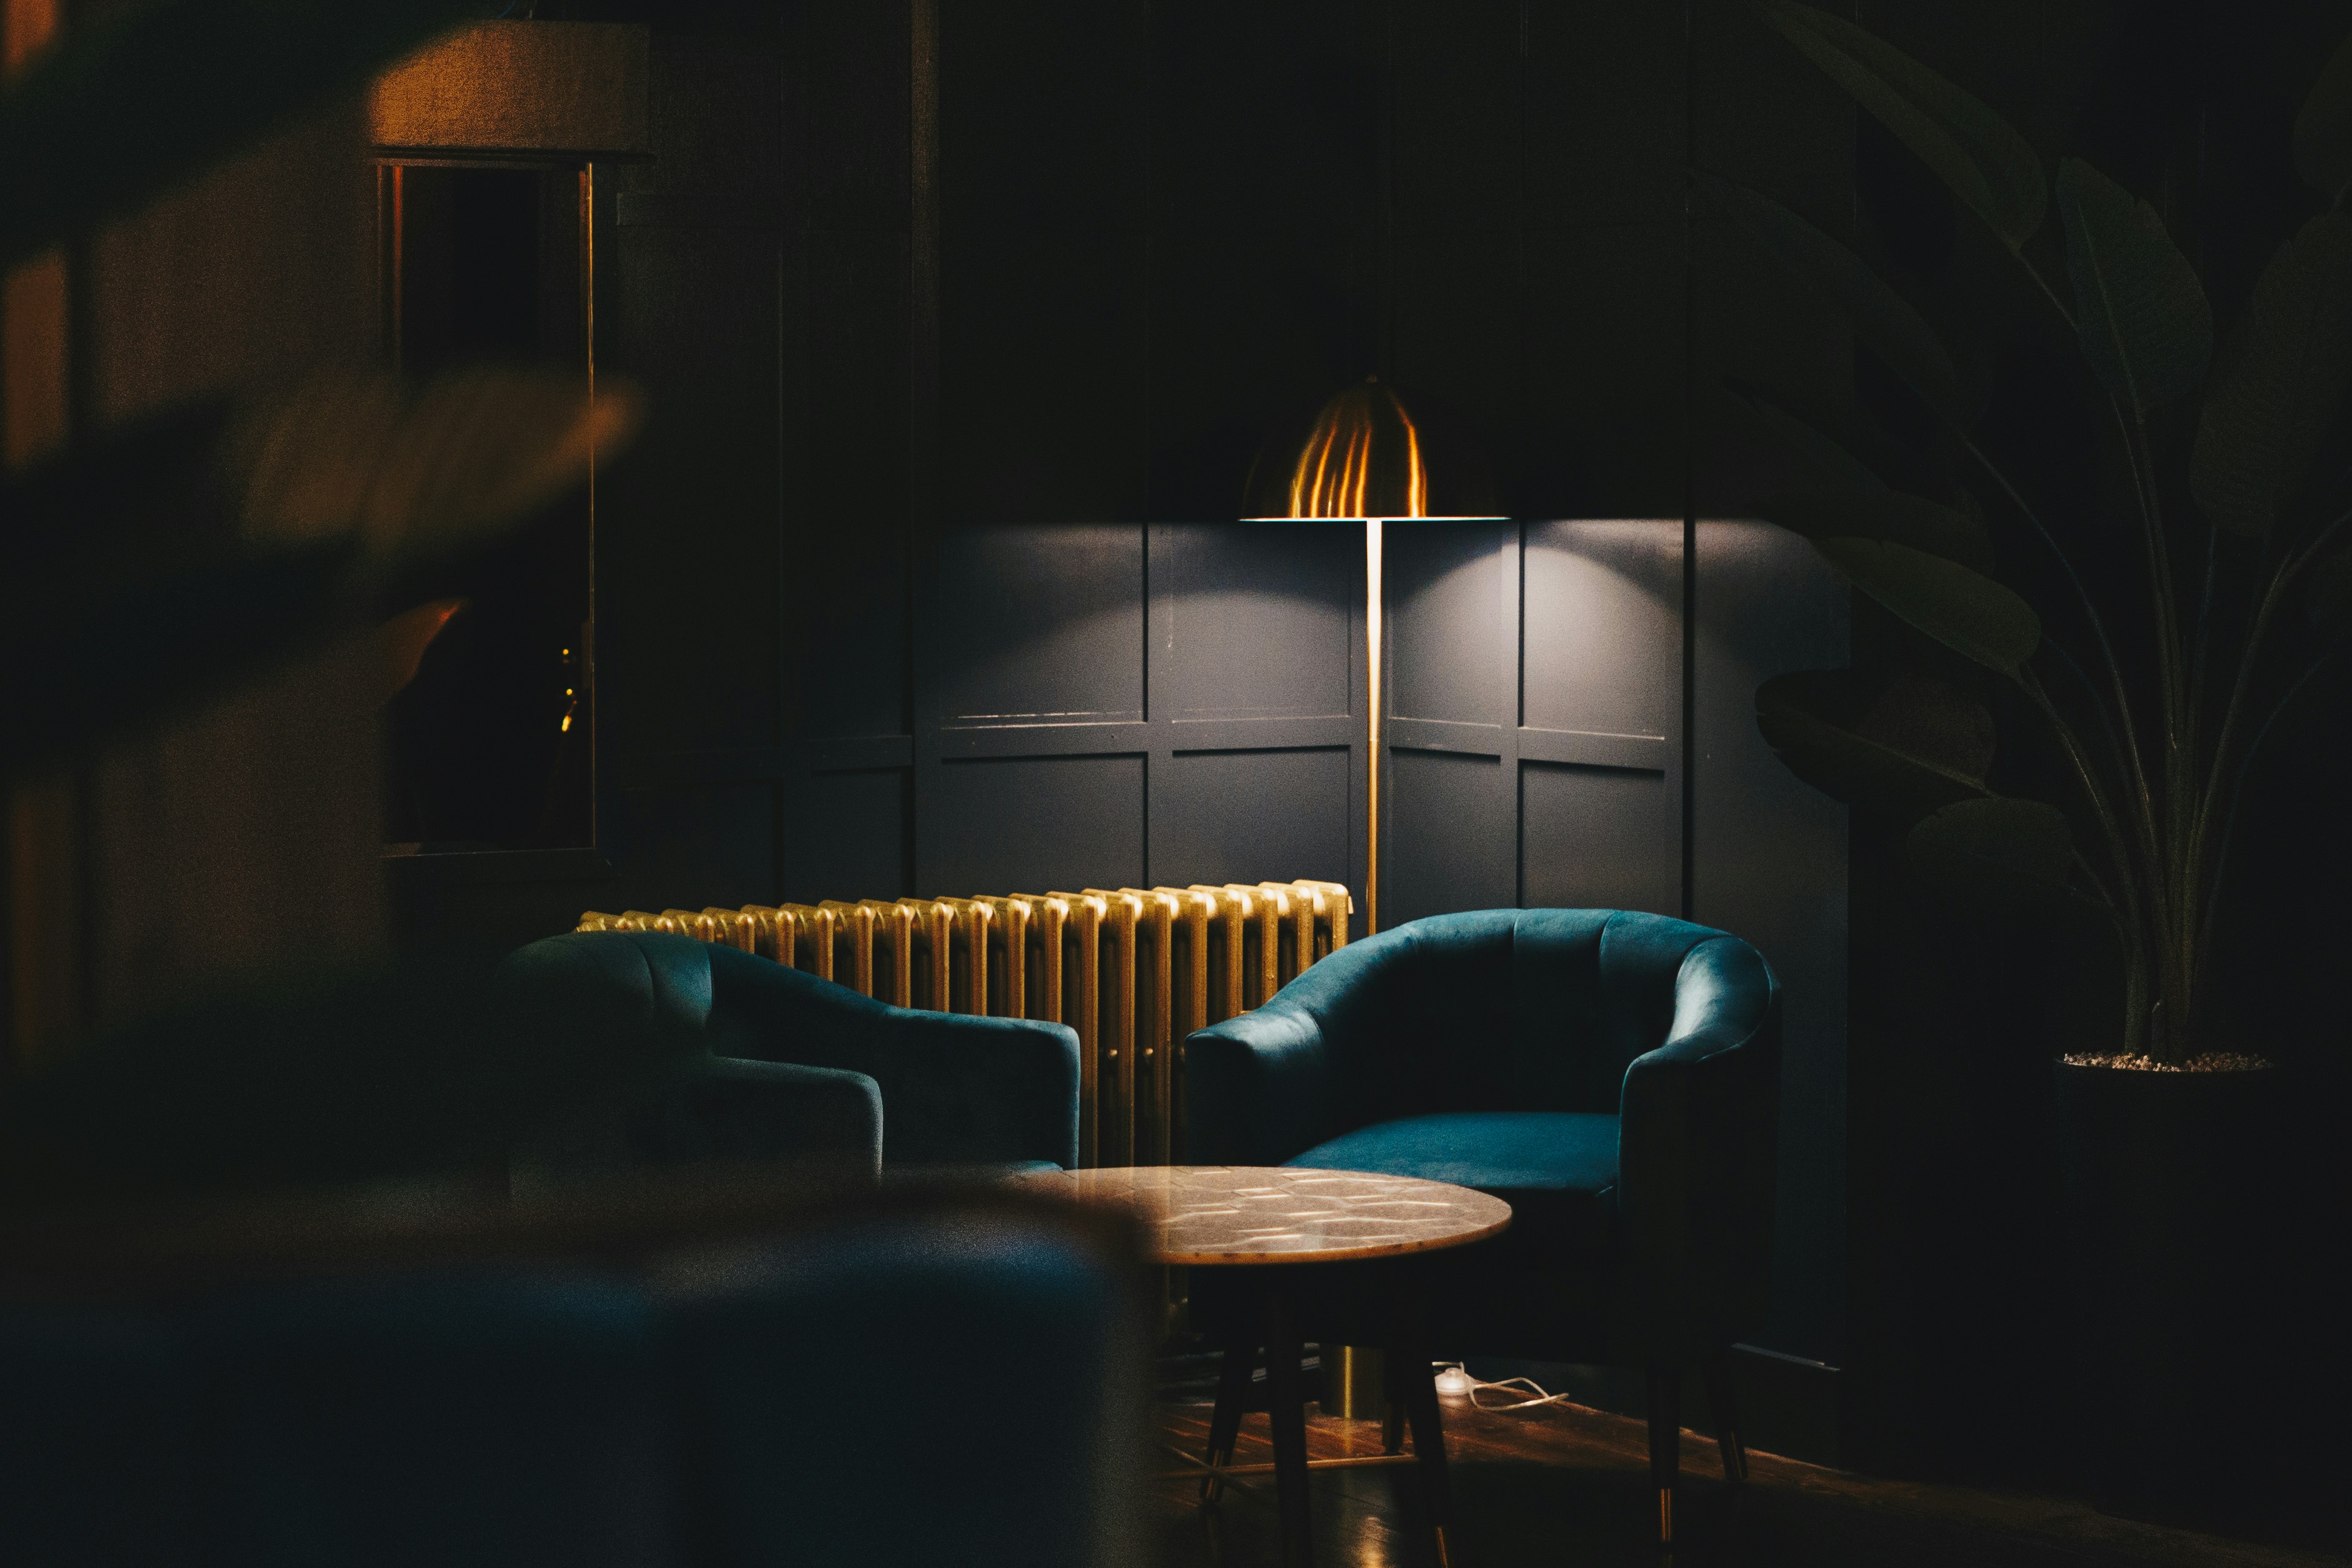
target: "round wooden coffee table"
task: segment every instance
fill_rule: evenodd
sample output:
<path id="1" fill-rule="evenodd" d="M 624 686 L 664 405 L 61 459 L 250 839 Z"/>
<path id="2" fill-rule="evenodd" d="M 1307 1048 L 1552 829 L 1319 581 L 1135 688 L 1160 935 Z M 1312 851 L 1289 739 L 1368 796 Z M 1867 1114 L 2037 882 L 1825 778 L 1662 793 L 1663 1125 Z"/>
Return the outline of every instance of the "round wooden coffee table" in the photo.
<path id="1" fill-rule="evenodd" d="M 1082 1201 L 1129 1208 L 1150 1225 L 1160 1261 L 1171 1265 L 1238 1269 L 1257 1288 L 1259 1329 L 1227 1339 L 1209 1444 L 1207 1497 L 1229 1467 L 1257 1346 L 1265 1347 L 1284 1562 L 1303 1566 L 1311 1561 L 1299 1327 L 1282 1267 L 1387 1259 L 1465 1245 L 1500 1234 L 1511 1222 L 1508 1204 L 1469 1188 L 1419 1178 L 1301 1167 L 1147 1166 L 1090 1169 L 1027 1178 L 1044 1186 L 1060 1185 Z M 1412 1428 L 1415 1464 L 1424 1478 L 1442 1563 L 1447 1492 L 1444 1442 L 1434 1386 L 1410 1310 L 1397 1313 L 1400 1329 L 1382 1348 Z M 1417 1358 L 1424 1370 L 1417 1376 L 1406 1373 Z"/>

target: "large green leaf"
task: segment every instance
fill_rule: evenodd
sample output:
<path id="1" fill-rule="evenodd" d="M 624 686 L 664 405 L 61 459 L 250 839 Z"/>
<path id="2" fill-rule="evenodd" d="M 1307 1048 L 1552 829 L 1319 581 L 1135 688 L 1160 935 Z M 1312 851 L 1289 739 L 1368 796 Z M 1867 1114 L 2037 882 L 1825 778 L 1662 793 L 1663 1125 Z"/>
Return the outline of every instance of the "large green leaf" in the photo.
<path id="1" fill-rule="evenodd" d="M 1972 661 L 2015 679 L 2041 643 L 2041 622 L 2025 600 L 1993 580 L 1949 560 L 1903 544 L 1865 538 L 1832 538 L 1815 541 L 1816 548 L 1865 593 L 1906 623 Z"/>
<path id="2" fill-rule="evenodd" d="M 1874 466 L 1852 450 L 1853 437 L 1841 438 L 1790 408 L 1766 390 L 1735 380 L 1726 383 L 1730 393 L 1779 445 L 1794 455 L 1822 481 L 1856 489 L 1885 489 L 1885 482 Z"/>
<path id="3" fill-rule="evenodd" d="M 1990 546 L 1980 522 L 1965 513 L 1915 496 L 1882 488 L 1878 489 L 1811 489 L 1779 492 L 1760 500 L 1755 510 L 1762 518 L 1817 542 L 1834 538 L 1857 538 L 1905 545 L 1987 574 L 1992 569 Z"/>
<path id="4" fill-rule="evenodd" d="M 1990 919 L 2046 921 L 2109 913 L 2105 903 L 2080 878 L 2074 838 L 2062 811 L 2039 801 L 1995 796 L 1948 805 L 1914 826 L 1906 840 L 1906 860 L 1919 881 Z"/>
<path id="5" fill-rule="evenodd" d="M 2039 156 L 2021 135 L 1978 99 L 1848 20 L 1789 0 L 1761 0 L 1759 7 L 1768 21 L 1926 163 L 2014 251 L 2037 231 L 2045 215 L 2049 192 Z"/>
<path id="6" fill-rule="evenodd" d="M 2335 209 L 2315 217 L 2273 257 L 2257 284 L 2246 321 L 2236 334 L 2202 407 L 2190 474 L 2193 494 L 2210 520 L 2239 533 L 2265 537 L 2300 489 L 2352 383 L 2352 216 Z"/>
<path id="7" fill-rule="evenodd" d="M 1864 677 L 1850 669 L 1784 673 L 1761 684 L 1755 697 L 1759 731 L 1791 773 L 1849 806 L 1906 820 L 1987 792 L 1983 774 L 1992 757 L 1993 721 L 1982 705 L 1953 688 L 1915 676 L 1898 677 L 1873 696 Z"/>
<path id="8" fill-rule="evenodd" d="M 265 133 L 289 116 L 339 97 L 447 25 L 483 13 L 478 0 L 162 0 L 161 4 L 117 8 L 113 18 L 72 29 L 65 41 L 0 99 L 0 267 L 5 267 L 107 214 L 121 211 Z"/>
<path id="9" fill-rule="evenodd" d="M 2296 169 L 2307 182 L 2333 197 L 2352 184 L 2352 35 L 2347 35 L 2325 66 L 2298 113 L 2294 131 L 2294 152 Z"/>
<path id="10" fill-rule="evenodd" d="M 2194 389 L 2204 375 L 2213 347 L 2212 312 L 2196 271 L 2170 239 L 2158 213 L 2083 161 L 2070 158 L 2061 164 L 2057 186 L 2081 344 L 2100 383 L 2138 418 Z"/>
<path id="11" fill-rule="evenodd" d="M 1924 317 L 1850 250 L 1779 203 L 1752 190 L 1709 176 L 1701 176 L 1701 184 L 1764 241 L 1787 268 L 1824 292 L 1848 320 L 1859 338 L 1937 412 L 1958 424 L 1969 424 L 1976 411 L 1959 384 L 1950 358 Z"/>
<path id="12" fill-rule="evenodd" d="M 2339 545 L 2303 574 L 2303 595 L 2305 613 L 2313 627 L 2325 630 L 2352 619 L 2352 545 Z"/>

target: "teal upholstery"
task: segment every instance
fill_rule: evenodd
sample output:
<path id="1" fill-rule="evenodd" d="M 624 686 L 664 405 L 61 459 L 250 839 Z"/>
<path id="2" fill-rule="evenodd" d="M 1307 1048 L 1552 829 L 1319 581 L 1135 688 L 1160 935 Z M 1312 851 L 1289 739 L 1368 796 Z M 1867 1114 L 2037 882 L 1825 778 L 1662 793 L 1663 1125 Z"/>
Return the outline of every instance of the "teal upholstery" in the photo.
<path id="1" fill-rule="evenodd" d="M 267 1568 L 348 1565 L 561 1563 L 618 1568 L 660 1559 L 677 1526 L 666 1468 L 675 1443 L 666 1359 L 654 1307 L 630 1281 L 591 1273 L 500 1267 L 249 1290 L 174 1317 L 192 1382 L 193 1481 L 202 1502 L 195 1527 L 215 1542 L 215 1560 Z"/>
<path id="2" fill-rule="evenodd" d="M 1515 1205 L 1515 1228 L 1500 1239 L 1427 1260 L 1436 1353 L 1678 1365 L 1718 1352 L 1760 1321 L 1769 1287 L 1780 1070 L 1779 985 L 1760 955 L 1736 936 L 1664 917 L 1612 910 L 1499 910 L 1424 919 L 1347 947 L 1314 965 L 1260 1009 L 1193 1034 L 1184 1047 L 1188 1159 L 1200 1163 L 1311 1165 L 1422 1175 L 1490 1190 Z"/>
<path id="3" fill-rule="evenodd" d="M 1513 1231 L 1522 1242 L 1539 1234 L 1547 1246 L 1561 1249 L 1603 1249 L 1613 1243 L 1619 1125 L 1617 1117 L 1587 1112 L 1488 1111 L 1440 1113 L 1380 1121 L 1318 1144 L 1286 1163 L 1293 1165 L 1416 1176 L 1469 1186 L 1500 1196 L 1513 1205 Z"/>
<path id="4" fill-rule="evenodd" d="M 656 1157 L 834 1151 L 875 1168 L 1013 1166 L 1039 1162 L 1067 1167 L 1076 1163 L 1079 1042 L 1068 1027 L 1046 1022 L 935 1014 L 893 1007 L 752 954 L 667 933 L 602 931 L 567 934 L 534 943 L 508 957 L 500 977 L 519 1004 L 540 1020 L 638 1021 L 653 1048 L 676 1054 L 680 1069 L 675 1089 L 635 1131 L 638 1142 Z"/>
<path id="5" fill-rule="evenodd" d="M 1130 1564 L 1150 1559 L 1139 1533 L 1149 1348 L 1157 1316 L 1146 1310 L 1141 1270 L 1123 1271 L 1035 1217 L 971 1213 L 951 1227 L 924 1215 L 839 1226 L 685 1284 L 670 1305 L 680 1375 L 688 1395 L 692 1515 L 709 1568 L 856 1563 L 1023 1568 L 1037 1564 Z M 938 1415 L 947 1410 L 985 1411 L 987 1436 Z"/>
<path id="6" fill-rule="evenodd" d="M 802 1228 L 665 1247 L 651 1269 L 618 1260 L 360 1271 L 341 1279 L 256 1286 L 101 1306 L 0 1306 L 0 1557 L 13 1564 L 530 1568 L 647 1568 L 819 1563 L 1108 1568 L 1142 1560 L 1141 1447 L 1150 1339 L 1140 1258 L 1109 1229 L 989 1190 L 848 1198 Z M 972 1437 L 965 1424 L 923 1418 L 942 1406 L 986 1410 L 1018 1452 Z"/>

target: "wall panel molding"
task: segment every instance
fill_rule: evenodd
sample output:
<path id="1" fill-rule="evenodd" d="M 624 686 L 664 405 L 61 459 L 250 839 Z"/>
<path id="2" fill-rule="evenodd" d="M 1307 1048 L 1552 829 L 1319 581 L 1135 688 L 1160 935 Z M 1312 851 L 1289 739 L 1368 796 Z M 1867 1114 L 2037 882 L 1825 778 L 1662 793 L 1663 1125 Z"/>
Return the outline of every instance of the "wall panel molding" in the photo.
<path id="1" fill-rule="evenodd" d="M 1307 878 L 1361 886 L 1364 658 L 1360 529 L 1351 525 L 1214 523 L 994 526 L 950 542 L 919 588 L 912 889 L 925 895 L 1013 890 L 967 881 L 983 868 L 1069 864 L 1074 844 L 1092 843 L 1100 866 L 1071 879 L 1091 885 Z M 1131 813 L 1133 850 L 1108 816 L 1076 825 L 1052 800 L 1059 763 L 1130 762 L 1133 790 L 1118 769 L 1114 814 Z M 1066 713 L 1068 695 L 1135 693 L 1138 717 L 1099 720 Z M 1003 764 L 1038 793 L 1029 812 L 964 769 Z M 977 670 L 1009 713 L 991 721 L 967 712 Z M 1084 570 L 1090 563 L 1124 562 L 1131 546 L 1137 574 L 1107 581 Z M 1055 583 L 1085 589 L 1055 599 Z"/>

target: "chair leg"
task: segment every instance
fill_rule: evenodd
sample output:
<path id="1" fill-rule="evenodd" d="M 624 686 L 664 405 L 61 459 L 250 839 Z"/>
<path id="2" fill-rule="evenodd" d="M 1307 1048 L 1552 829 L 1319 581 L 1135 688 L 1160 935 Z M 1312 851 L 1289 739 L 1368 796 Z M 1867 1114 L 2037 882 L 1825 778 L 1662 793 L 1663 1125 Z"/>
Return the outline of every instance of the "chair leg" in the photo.
<path id="1" fill-rule="evenodd" d="M 1205 1458 L 1211 1467 L 1231 1464 L 1256 1356 L 1256 1345 L 1239 1335 L 1224 1345 Z M 1216 1502 L 1223 1492 L 1223 1479 L 1213 1471 L 1202 1478 L 1200 1498 L 1204 1504 Z"/>
<path id="2" fill-rule="evenodd" d="M 1384 1399 L 1382 1435 L 1383 1454 L 1394 1456 L 1402 1453 L 1406 1415 L 1406 1387 L 1403 1379 L 1404 1364 L 1394 1352 L 1384 1355 L 1382 1374 Z"/>
<path id="3" fill-rule="evenodd" d="M 1709 1355 L 1700 1363 L 1703 1382 L 1715 1419 L 1724 1477 L 1727 1483 L 1738 1484 L 1748 1479 L 1748 1462 L 1740 1429 L 1740 1420 L 1730 1352 L 1727 1349 Z"/>
<path id="4" fill-rule="evenodd" d="M 1674 1500 L 1679 1465 L 1681 1367 L 1664 1363 L 1653 1363 L 1647 1371 L 1648 1429 L 1653 1479 L 1659 1495 L 1659 1539 L 1662 1549 L 1671 1550 L 1674 1540 Z"/>

